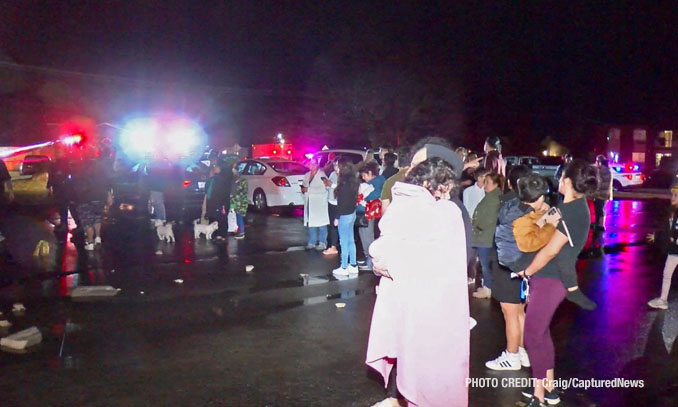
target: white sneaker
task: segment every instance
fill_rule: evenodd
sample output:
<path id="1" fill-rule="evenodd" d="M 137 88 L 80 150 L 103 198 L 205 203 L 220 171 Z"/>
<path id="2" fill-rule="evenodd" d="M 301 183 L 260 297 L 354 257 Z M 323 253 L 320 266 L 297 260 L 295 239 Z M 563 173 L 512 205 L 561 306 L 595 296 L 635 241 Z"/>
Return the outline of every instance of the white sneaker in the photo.
<path id="1" fill-rule="evenodd" d="M 490 289 L 486 287 L 480 287 L 477 291 L 472 294 L 474 298 L 484 299 L 487 298 L 491 298 L 491 289 Z"/>
<path id="2" fill-rule="evenodd" d="M 356 266 L 349 266 L 347 269 L 349 273 L 349 274 L 356 275 L 360 272 L 358 267 Z"/>
<path id="3" fill-rule="evenodd" d="M 371 407 L 400 407 L 403 405 L 395 398 L 387 398 L 383 400 L 372 405 Z"/>
<path id="4" fill-rule="evenodd" d="M 664 310 L 668 309 L 668 303 L 667 301 L 662 299 L 663 298 L 656 298 L 651 300 L 647 303 L 650 307 L 658 309 L 662 309 Z"/>
<path id="5" fill-rule="evenodd" d="M 94 243 L 96 245 L 101 245 L 102 243 L 101 237 L 96 237 Z"/>
<path id="6" fill-rule="evenodd" d="M 343 268 L 340 266 L 332 271 L 332 274 L 334 274 L 342 276 L 347 276 L 351 274 L 349 270 L 350 266 L 349 268 Z"/>
<path id="7" fill-rule="evenodd" d="M 518 354 L 520 359 L 520 363 L 522 367 L 531 367 L 531 365 L 530 360 L 525 348 L 521 347 L 519 347 L 519 349 Z"/>
<path id="8" fill-rule="evenodd" d="M 512 354 L 504 351 L 499 357 L 493 360 L 486 362 L 485 366 L 490 369 L 495 370 L 521 370 L 521 365 L 520 358 L 519 354 Z"/>
<path id="9" fill-rule="evenodd" d="M 92 243 L 87 243 L 89 244 L 85 244 L 84 249 L 88 251 L 93 251 L 94 249 L 94 244 Z"/>

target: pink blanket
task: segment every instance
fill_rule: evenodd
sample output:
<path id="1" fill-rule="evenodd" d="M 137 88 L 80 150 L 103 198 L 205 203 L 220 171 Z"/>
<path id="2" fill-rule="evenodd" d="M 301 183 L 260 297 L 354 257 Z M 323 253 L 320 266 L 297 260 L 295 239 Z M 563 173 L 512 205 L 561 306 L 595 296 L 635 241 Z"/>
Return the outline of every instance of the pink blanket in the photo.
<path id="1" fill-rule="evenodd" d="M 385 266 L 393 280 L 381 277 L 373 315 L 367 352 L 366 363 L 380 373 L 387 382 L 392 365 L 388 358 L 397 358 L 397 386 L 402 395 L 412 404 L 423 407 L 467 407 L 469 394 L 465 383 L 469 373 L 469 311 L 466 266 L 466 253 L 464 227 L 460 210 L 454 203 L 447 201 L 436 201 L 425 188 L 403 183 L 396 183 L 393 189 L 393 201 L 380 222 L 382 236 L 369 247 L 375 262 Z"/>

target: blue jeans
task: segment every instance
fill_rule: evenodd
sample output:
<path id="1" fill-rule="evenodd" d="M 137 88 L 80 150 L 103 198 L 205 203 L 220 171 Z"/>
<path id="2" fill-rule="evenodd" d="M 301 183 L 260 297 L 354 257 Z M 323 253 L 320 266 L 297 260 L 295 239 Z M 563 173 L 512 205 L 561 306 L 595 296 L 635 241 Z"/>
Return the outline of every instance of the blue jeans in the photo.
<path id="1" fill-rule="evenodd" d="M 319 227 L 308 227 L 309 232 L 309 236 L 308 245 L 311 246 L 316 246 L 317 244 L 321 244 L 326 245 L 327 241 L 327 226 L 323 226 Z"/>
<path id="2" fill-rule="evenodd" d="M 354 233 L 354 225 L 356 217 L 355 212 L 349 215 L 343 215 L 339 217 L 338 231 L 341 250 L 341 267 L 345 269 L 350 265 L 354 267 L 357 263 L 356 256 L 356 249 Z"/>
<path id="3" fill-rule="evenodd" d="M 483 282 L 483 286 L 491 289 L 492 287 L 491 255 L 493 248 L 476 247 L 482 270 Z"/>
<path id="4" fill-rule="evenodd" d="M 236 213 L 236 217 L 238 228 L 238 233 L 240 234 L 244 234 L 245 232 L 245 217 L 242 215 Z"/>

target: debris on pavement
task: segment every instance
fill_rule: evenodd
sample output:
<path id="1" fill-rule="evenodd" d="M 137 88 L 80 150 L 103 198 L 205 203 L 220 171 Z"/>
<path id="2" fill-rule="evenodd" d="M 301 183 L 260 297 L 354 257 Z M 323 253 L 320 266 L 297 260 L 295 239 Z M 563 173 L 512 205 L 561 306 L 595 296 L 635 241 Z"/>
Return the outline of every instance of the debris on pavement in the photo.
<path id="1" fill-rule="evenodd" d="M 14 303 L 13 306 L 12 313 L 16 316 L 23 316 L 26 310 L 26 309 L 22 303 Z"/>
<path id="2" fill-rule="evenodd" d="M 178 284 L 183 284 L 184 280 L 182 279 L 175 279 L 174 282 Z"/>
<path id="3" fill-rule="evenodd" d="M 144 291 L 140 291 L 140 294 L 143 295 L 146 293 Z"/>
<path id="4" fill-rule="evenodd" d="M 163 254 L 162 250 L 158 250 L 154 253 L 157 255 L 161 255 Z"/>
<path id="5" fill-rule="evenodd" d="M 22 350 L 38 344 L 42 341 L 42 336 L 37 327 L 33 326 L 33 327 L 15 333 L 4 338 L 0 339 L 0 347 L 4 347 L 15 350 Z"/>
<path id="6" fill-rule="evenodd" d="M 102 298 L 111 297 L 117 295 L 121 290 L 115 288 L 111 286 L 80 286 L 75 288 L 71 292 L 71 297 L 73 300 L 84 299 Z"/>
<path id="7" fill-rule="evenodd" d="M 246 272 L 252 272 L 254 268 L 254 266 L 252 265 L 247 265 L 245 268 Z"/>

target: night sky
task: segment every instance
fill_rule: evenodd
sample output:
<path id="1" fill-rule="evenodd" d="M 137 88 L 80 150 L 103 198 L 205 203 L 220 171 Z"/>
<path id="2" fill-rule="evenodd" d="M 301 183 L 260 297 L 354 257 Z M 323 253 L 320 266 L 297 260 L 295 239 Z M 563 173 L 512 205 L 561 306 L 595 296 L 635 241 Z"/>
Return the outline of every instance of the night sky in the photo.
<path id="1" fill-rule="evenodd" d="M 17 63 L 148 80 L 255 89 L 270 89 L 293 96 L 306 91 L 306 80 L 317 58 L 337 47 L 370 64 L 378 63 L 380 55 L 408 65 L 434 67 L 456 76 L 463 89 L 465 121 L 472 134 L 487 128 L 512 138 L 522 133 L 539 140 L 552 129 L 565 128 L 574 121 L 625 123 L 674 124 L 678 122 L 678 81 L 675 74 L 678 60 L 678 14 L 670 2 L 488 1 L 455 1 L 425 4 L 353 1 L 296 2 L 137 0 L 112 1 L 34 1 L 4 0 L 0 12 L 0 53 Z"/>

